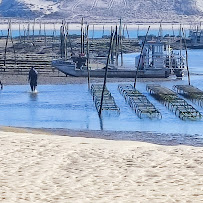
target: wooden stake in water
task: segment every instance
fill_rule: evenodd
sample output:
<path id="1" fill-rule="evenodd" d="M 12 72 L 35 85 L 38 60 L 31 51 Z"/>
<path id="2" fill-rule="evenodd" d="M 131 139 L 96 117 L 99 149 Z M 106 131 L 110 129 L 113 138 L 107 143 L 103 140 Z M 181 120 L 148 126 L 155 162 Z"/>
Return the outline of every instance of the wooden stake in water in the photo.
<path id="1" fill-rule="evenodd" d="M 92 38 L 92 42 L 94 38 L 94 25 L 93 23 L 93 27 Z"/>
<path id="2" fill-rule="evenodd" d="M 119 42 L 121 54 L 121 66 L 123 66 L 123 56 L 122 43 L 122 23 L 120 18 L 119 34 L 119 40 L 120 44 Z"/>
<path id="3" fill-rule="evenodd" d="M 88 37 L 89 31 L 89 25 L 87 25 L 87 34 L 86 32 L 87 36 L 87 64 L 88 78 L 88 89 L 90 89 L 90 76 L 89 63 L 89 35 Z"/>
<path id="4" fill-rule="evenodd" d="M 19 39 L 21 43 L 21 31 L 20 22 L 19 24 Z"/>
<path id="5" fill-rule="evenodd" d="M 40 37 L 41 35 L 41 22 L 40 20 L 40 24 L 39 27 L 40 25 L 39 32 Z"/>
<path id="6" fill-rule="evenodd" d="M 82 40 L 83 44 L 82 45 L 82 53 L 85 53 L 85 31 L 83 27 Z"/>
<path id="7" fill-rule="evenodd" d="M 116 53 L 115 52 L 116 56 L 116 66 L 118 66 L 118 62 L 119 50 L 118 36 L 118 28 L 116 24 L 116 34 L 115 35 L 116 45 L 115 49 Z"/>
<path id="8" fill-rule="evenodd" d="M 82 17 L 81 26 L 81 55 L 83 52 L 83 19 Z"/>
<path id="9" fill-rule="evenodd" d="M 190 75 L 188 61 L 188 55 L 186 42 L 186 38 L 183 27 L 182 30 L 184 39 L 184 43 L 186 52 L 186 62 L 188 77 L 188 84 L 190 85 L 191 84 L 190 79 Z M 180 57 L 181 57 L 181 56 L 180 55 Z"/>
<path id="10" fill-rule="evenodd" d="M 136 83 L 138 75 L 138 72 L 141 60 L 143 53 L 144 48 L 147 38 L 149 32 L 150 26 L 149 26 L 146 34 L 145 37 L 144 41 L 142 45 L 141 52 L 139 59 L 137 68 L 135 77 L 134 88 L 136 87 Z"/>
<path id="11" fill-rule="evenodd" d="M 8 24 L 8 34 L 7 35 L 5 48 L 5 52 L 4 55 L 5 53 L 4 58 L 4 67 L 6 64 L 6 56 L 8 43 L 9 37 L 10 37 L 13 49 L 14 53 L 15 65 L 17 64 L 16 59 L 16 53 L 13 40 L 12 35 L 11 25 L 11 21 L 9 21 Z"/>
<path id="12" fill-rule="evenodd" d="M 105 70 L 105 74 L 104 79 L 103 88 L 101 98 L 101 103 L 99 111 L 99 117 L 101 117 L 102 108 L 103 102 L 104 93 L 106 86 L 107 74 L 108 70 L 108 66 L 111 52 L 113 44 L 113 41 L 115 33 L 113 31 L 111 34 L 111 38 L 110 43 L 109 50 L 108 54 L 107 59 Z"/>
<path id="13" fill-rule="evenodd" d="M 180 29 L 179 33 L 180 37 L 180 57 L 182 54 L 182 25 L 180 23 Z M 180 63 L 181 65 L 181 60 Z M 181 68 L 181 67 L 180 66 L 180 68 Z"/>
<path id="14" fill-rule="evenodd" d="M 34 19 L 33 26 L 33 44 L 35 40 L 35 38 L 34 40 L 35 30 L 35 21 Z"/>
<path id="15" fill-rule="evenodd" d="M 46 27 L 45 26 L 46 26 L 44 22 L 44 34 L 45 45 L 46 47 L 47 43 L 46 32 Z"/>
<path id="16" fill-rule="evenodd" d="M 126 24 L 126 32 L 128 36 L 128 40 L 129 38 L 129 34 L 128 29 Z"/>

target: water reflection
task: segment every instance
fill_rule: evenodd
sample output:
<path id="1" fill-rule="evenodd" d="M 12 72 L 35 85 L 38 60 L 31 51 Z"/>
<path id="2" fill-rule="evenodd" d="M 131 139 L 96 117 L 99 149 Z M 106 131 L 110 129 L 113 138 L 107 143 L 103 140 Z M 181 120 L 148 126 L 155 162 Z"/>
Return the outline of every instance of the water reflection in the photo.
<path id="1" fill-rule="evenodd" d="M 30 92 L 29 97 L 30 97 L 30 101 L 37 101 L 38 99 L 38 93 L 36 93 Z"/>

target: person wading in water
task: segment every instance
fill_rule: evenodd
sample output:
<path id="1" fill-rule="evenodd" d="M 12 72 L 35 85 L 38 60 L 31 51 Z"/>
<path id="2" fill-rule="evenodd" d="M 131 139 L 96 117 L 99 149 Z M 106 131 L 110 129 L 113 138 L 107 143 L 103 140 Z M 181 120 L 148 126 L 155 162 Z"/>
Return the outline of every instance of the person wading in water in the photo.
<path id="1" fill-rule="evenodd" d="M 3 84 L 0 79 L 0 87 L 1 91 L 3 88 Z"/>
<path id="2" fill-rule="evenodd" d="M 31 90 L 33 93 L 36 89 L 37 83 L 38 72 L 34 69 L 36 68 L 32 67 L 29 72 L 29 76 L 28 80 L 30 83 Z"/>

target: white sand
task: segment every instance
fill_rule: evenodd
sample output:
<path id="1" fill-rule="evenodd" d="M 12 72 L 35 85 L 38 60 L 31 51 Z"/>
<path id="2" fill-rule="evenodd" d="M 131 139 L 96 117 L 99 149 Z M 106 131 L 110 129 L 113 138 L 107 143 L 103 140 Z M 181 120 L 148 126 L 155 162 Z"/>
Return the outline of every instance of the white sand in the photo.
<path id="1" fill-rule="evenodd" d="M 42 132 L 26 132 L 26 130 L 12 130 L 5 128 L 0 131 L 0 158 L 1 162 L 0 173 L 0 202 L 10 203 L 11 202 L 51 202 L 55 203 L 74 202 L 133 202 L 203 202 L 203 148 L 192 147 L 188 146 L 161 146 L 152 144 L 129 141 L 110 141 L 98 139 L 50 135 Z"/>

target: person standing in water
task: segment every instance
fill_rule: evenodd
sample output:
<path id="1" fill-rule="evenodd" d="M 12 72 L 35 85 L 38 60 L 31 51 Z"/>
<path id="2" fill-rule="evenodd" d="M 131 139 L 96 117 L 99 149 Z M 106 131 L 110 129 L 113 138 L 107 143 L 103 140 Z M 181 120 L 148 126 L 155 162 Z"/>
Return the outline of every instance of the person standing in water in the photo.
<path id="1" fill-rule="evenodd" d="M 1 91 L 3 88 L 3 84 L 0 79 L 0 87 Z"/>
<path id="2" fill-rule="evenodd" d="M 30 83 L 31 90 L 33 93 L 36 89 L 37 84 L 38 72 L 34 69 L 36 68 L 32 67 L 29 72 L 29 76 L 28 80 Z"/>

